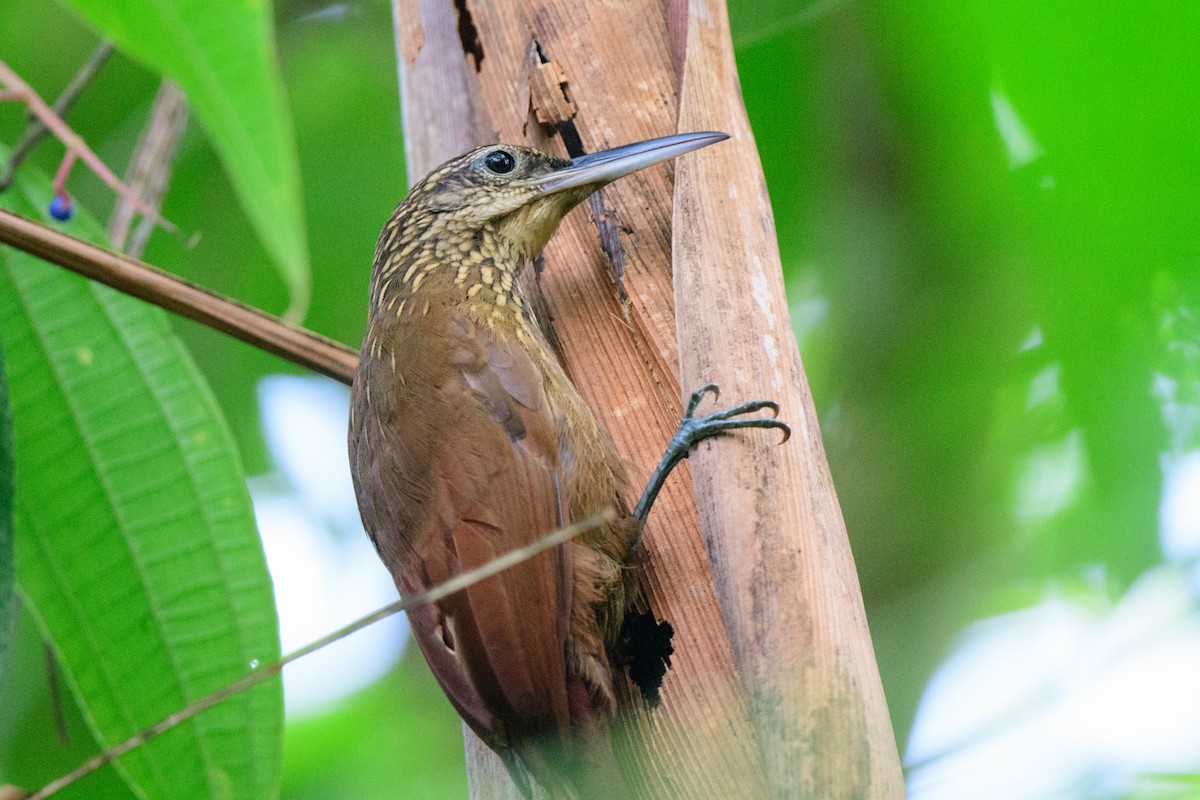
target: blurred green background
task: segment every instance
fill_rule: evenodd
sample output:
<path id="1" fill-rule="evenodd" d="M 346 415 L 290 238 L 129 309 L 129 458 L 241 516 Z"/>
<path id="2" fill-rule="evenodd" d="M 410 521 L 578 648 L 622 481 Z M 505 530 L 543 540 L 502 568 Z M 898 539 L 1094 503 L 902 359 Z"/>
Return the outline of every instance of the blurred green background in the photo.
<path id="1" fill-rule="evenodd" d="M 1195 422 L 1200 391 L 1196 315 L 1200 278 L 1200 4 L 1098 4 L 1075 0 L 873 3 L 730 0 L 741 82 L 771 192 L 795 325 L 848 527 L 897 738 L 904 753 L 923 690 L 972 621 L 1037 604 L 1049 590 L 1114 604 L 1141 575 L 1163 564 L 1159 514 L 1167 465 L 1200 445 Z M 390 13 L 382 0 L 336 3 L 280 0 L 275 6 L 277 44 L 298 151 L 314 290 L 306 325 L 348 344 L 361 340 L 369 265 L 378 228 L 406 189 Z M 283 797 L 465 797 L 458 721 L 413 651 L 386 677 L 325 714 L 287 726 Z M 208 140 L 193 122 L 183 139 L 163 215 L 203 235 L 190 251 L 169 235 L 153 237 L 145 260 L 275 313 L 289 305 L 285 286 L 240 208 Z M 67 745 L 54 734 L 42 650 L 30 619 L 22 617 L 0 695 L 0 777 L 24 763 L 25 774 L 54 775 L 96 748 L 68 696 Z M 43 0 L 6 0 L 0 11 L 0 57 L 45 95 L 54 96 L 87 56 L 97 37 L 65 8 Z M 262 434 L 255 383 L 266 374 L 292 371 L 281 362 L 186 322 L 177 323 L 232 426 L 249 474 L 273 467 Z M 118 53 L 71 113 L 69 122 L 121 173 L 158 85 L 158 77 Z M 79 168 L 70 184 L 81 205 L 103 219 L 113 196 Z M 0 104 L 0 142 L 14 142 L 25 122 L 18 106 Z M 122 796 L 122 783 L 110 772 L 88 784 L 95 796 Z M 52 173 L 62 150 L 50 142 L 32 160 Z M 1156 378 L 1174 385 L 1171 410 Z M 1075 796 L 1125 796 L 1084 787 Z"/>

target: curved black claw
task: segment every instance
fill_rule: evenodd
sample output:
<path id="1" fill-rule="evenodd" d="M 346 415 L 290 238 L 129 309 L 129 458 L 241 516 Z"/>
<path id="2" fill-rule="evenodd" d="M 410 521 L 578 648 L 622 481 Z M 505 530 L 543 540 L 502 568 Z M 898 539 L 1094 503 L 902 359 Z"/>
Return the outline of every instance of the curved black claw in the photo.
<path id="1" fill-rule="evenodd" d="M 679 445 L 688 447 L 682 457 L 686 458 L 690 449 L 703 440 L 737 428 L 775 428 L 783 431 L 782 444 L 790 438 L 791 432 L 790 426 L 777 419 L 780 407 L 777 402 L 770 400 L 751 400 L 729 408 L 714 411 L 702 417 L 695 417 L 695 410 L 706 394 L 712 393 L 714 402 L 719 399 L 720 391 L 717 383 L 707 383 L 692 392 L 678 430 L 672 439 L 669 451 Z M 732 419 L 767 408 L 772 413 L 772 418 Z"/>
<path id="2" fill-rule="evenodd" d="M 746 402 L 730 408 L 713 412 L 702 418 L 707 420 L 722 419 L 727 419 L 763 409 L 769 409 L 772 413 L 772 419 L 777 418 L 779 411 L 778 403 L 768 400 L 755 400 Z"/>
<path id="3" fill-rule="evenodd" d="M 782 444 L 790 438 L 791 430 L 788 424 L 776 418 L 779 410 L 778 404 L 772 401 L 760 401 L 747 402 L 730 408 L 716 411 L 702 417 L 684 416 L 667 449 L 685 459 L 693 447 L 702 441 L 738 429 L 750 428 L 777 429 L 783 432 Z M 765 408 L 772 412 L 772 417 L 736 418 Z"/>
<path id="4" fill-rule="evenodd" d="M 690 398 L 683 415 L 684 419 L 692 418 L 696 409 L 706 394 L 712 393 L 714 403 L 720 398 L 720 388 L 716 383 L 710 382 L 698 388 L 692 392 Z"/>
<path id="5" fill-rule="evenodd" d="M 640 540 L 640 530 L 659 491 L 673 467 L 688 456 L 693 448 L 701 441 L 739 429 L 752 428 L 775 429 L 782 431 L 781 445 L 791 437 L 791 427 L 777 418 L 780 409 L 778 403 L 768 400 L 751 400 L 726 409 L 721 409 L 700 417 L 695 416 L 696 409 L 707 394 L 712 394 L 715 402 L 720 393 L 716 383 L 708 383 L 692 392 L 679 427 L 669 442 L 665 455 L 656 468 L 633 514 L 639 523 L 639 531 L 630 544 L 635 548 Z M 771 417 L 748 417 L 744 416 L 765 409 L 771 412 Z"/>

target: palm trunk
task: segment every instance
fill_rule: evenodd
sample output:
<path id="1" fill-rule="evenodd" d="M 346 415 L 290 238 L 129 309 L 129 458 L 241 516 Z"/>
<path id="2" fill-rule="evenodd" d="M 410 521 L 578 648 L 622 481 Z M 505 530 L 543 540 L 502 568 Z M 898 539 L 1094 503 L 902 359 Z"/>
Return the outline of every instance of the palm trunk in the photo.
<path id="1" fill-rule="evenodd" d="M 643 587 L 654 612 L 674 624 L 676 650 L 659 709 L 632 711 L 626 720 L 628 749 L 645 797 L 728 798 L 898 798 L 904 795 L 901 771 L 846 534 L 824 455 L 814 409 L 792 333 L 769 202 L 738 86 L 723 0 L 492 0 L 394 0 L 408 171 L 415 178 L 452 156 L 486 142 L 526 143 L 561 154 L 574 137 L 588 151 L 685 130 L 724 130 L 732 140 L 616 183 L 586 210 L 570 214 L 549 246 L 537 281 L 569 374 L 628 457 L 635 481 L 649 474 L 678 423 L 684 394 L 705 381 L 719 382 L 726 403 L 761 397 L 776 399 L 795 433 L 786 447 L 760 431 L 702 446 L 659 497 L 645 539 L 650 561 Z M 498 761 L 466 732 L 472 798 L 518 797 Z"/>

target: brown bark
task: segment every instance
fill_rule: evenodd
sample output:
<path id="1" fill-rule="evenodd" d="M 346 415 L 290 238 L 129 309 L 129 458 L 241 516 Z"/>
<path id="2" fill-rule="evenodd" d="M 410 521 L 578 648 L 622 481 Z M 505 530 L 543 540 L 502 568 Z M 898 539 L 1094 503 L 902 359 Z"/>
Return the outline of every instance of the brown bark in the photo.
<path id="1" fill-rule="evenodd" d="M 566 219 L 547 251 L 538 283 L 569 373 L 629 459 L 635 480 L 648 475 L 678 423 L 684 389 L 711 379 L 721 382 L 725 403 L 764 396 L 780 400 L 797 434 L 782 448 L 773 433 L 754 432 L 700 446 L 695 498 L 685 469 L 674 476 L 657 502 L 645 539 L 650 563 L 643 584 L 652 609 L 674 625 L 676 653 L 659 708 L 648 711 L 631 700 L 624 748 L 645 797 L 902 797 L 903 784 L 846 537 L 791 329 L 761 170 L 738 92 L 723 3 L 718 0 L 557 0 L 394 0 L 408 170 L 413 179 L 450 157 L 487 142 L 525 143 L 562 153 L 551 124 L 592 151 L 682 130 L 726 129 L 735 139 L 622 180 Z M 502 767 L 468 732 L 467 752 L 472 797 L 516 797 Z"/>
<path id="2" fill-rule="evenodd" d="M 777 447 L 757 436 L 734 448 L 706 446 L 691 459 L 696 500 L 721 603 L 743 682 L 747 687 L 770 786 L 790 797 L 899 797 L 905 794 L 893 734 L 879 677 L 846 531 L 823 449 L 818 422 L 791 325 L 770 206 L 753 137 L 741 100 L 723 0 L 689 0 L 688 29 L 681 92 L 680 131 L 718 127 L 733 136 L 726 144 L 681 161 L 676 174 L 673 261 L 683 385 L 714 380 L 733 398 L 767 396 L 781 402 L 781 416 L 793 425 L 791 446 Z"/>

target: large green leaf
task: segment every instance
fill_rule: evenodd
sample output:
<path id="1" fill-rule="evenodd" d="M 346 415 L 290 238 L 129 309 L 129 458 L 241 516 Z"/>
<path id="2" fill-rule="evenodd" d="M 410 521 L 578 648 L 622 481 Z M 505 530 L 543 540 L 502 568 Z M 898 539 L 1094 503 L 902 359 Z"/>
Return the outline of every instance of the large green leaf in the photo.
<path id="1" fill-rule="evenodd" d="M 310 298 L 310 278 L 303 209 L 294 139 L 276 56 L 270 2 L 260 0 L 63 0 L 127 53 L 174 80 L 185 91 L 193 109 L 220 154 L 245 211 L 290 288 L 293 312 L 304 313 Z"/>
<path id="2" fill-rule="evenodd" d="M 13 627 L 14 616 L 13 511 L 13 485 L 11 424 L 2 348 L 0 348 L 0 678 L 4 677 L 4 667 Z"/>
<path id="3" fill-rule="evenodd" d="M 0 250 L 0 337 L 7 355 L 16 455 L 16 582 L 61 662 L 67 679 L 99 742 L 115 743 L 248 671 L 253 662 L 277 659 L 279 646 L 272 592 L 241 468 L 222 419 L 192 361 L 171 333 L 164 313 L 10 249 Z M 281 756 L 282 698 L 278 681 L 265 684 L 184 724 L 121 759 L 117 768 L 138 796 L 157 798 L 269 798 L 277 792 Z M 26 216 L 40 216 L 51 194 L 47 181 L 25 177 L 0 203 Z M 68 225 L 71 233 L 95 240 L 102 236 L 94 222 L 81 218 Z"/>

